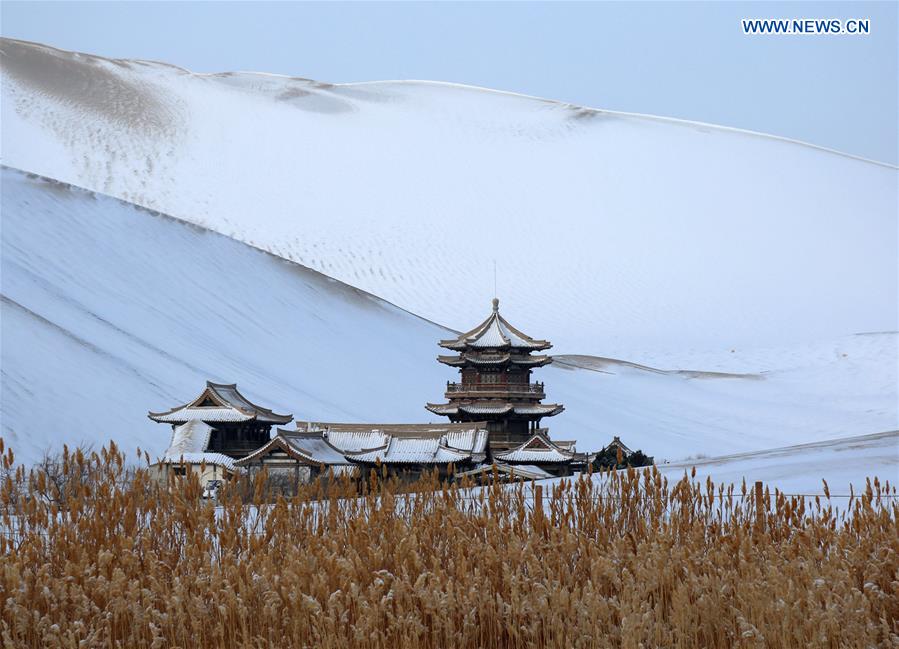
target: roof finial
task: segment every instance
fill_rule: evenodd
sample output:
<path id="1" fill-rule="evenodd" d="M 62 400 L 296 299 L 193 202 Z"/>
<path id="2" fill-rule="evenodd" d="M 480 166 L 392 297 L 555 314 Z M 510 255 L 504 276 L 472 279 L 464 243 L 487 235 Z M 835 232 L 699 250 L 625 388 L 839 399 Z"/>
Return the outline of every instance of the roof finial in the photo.
<path id="1" fill-rule="evenodd" d="M 495 258 L 493 261 L 494 287 L 494 298 L 498 297 L 497 296 L 497 266 Z"/>
<path id="2" fill-rule="evenodd" d="M 498 312 L 499 301 L 498 298 L 494 297 L 492 301 L 492 307 L 494 313 Z"/>

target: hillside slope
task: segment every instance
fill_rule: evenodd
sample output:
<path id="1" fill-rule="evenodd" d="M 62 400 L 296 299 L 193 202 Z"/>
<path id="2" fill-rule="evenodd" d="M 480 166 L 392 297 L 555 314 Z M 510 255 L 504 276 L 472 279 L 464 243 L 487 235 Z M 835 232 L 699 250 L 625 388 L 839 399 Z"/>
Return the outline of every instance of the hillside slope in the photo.
<path id="1" fill-rule="evenodd" d="M 169 429 L 146 419 L 146 410 L 167 408 L 195 396 L 206 379 L 238 383 L 248 397 L 300 420 L 436 421 L 422 406 L 440 398 L 444 383 L 456 374 L 436 362 L 437 344 L 449 331 L 318 273 L 201 228 L 108 197 L 10 169 L 1 170 L 0 278 L 2 282 L 0 361 L 0 433 L 22 461 L 34 460 L 45 448 L 89 442 L 97 446 L 113 438 L 129 451 L 138 445 L 157 455 L 167 446 Z M 896 356 L 895 334 L 851 336 L 797 348 L 761 350 L 751 359 L 757 373 L 743 377 L 697 372 L 665 372 L 612 359 L 566 357 L 538 372 L 551 400 L 565 403 L 567 411 L 547 422 L 558 439 L 578 439 L 581 450 L 597 449 L 615 435 L 661 459 L 747 451 L 896 428 L 896 371 L 884 358 Z M 485 301 L 477 315 L 487 315 L 490 301 Z"/>
<path id="2" fill-rule="evenodd" d="M 750 349 L 791 346 L 863 332 L 897 330 L 896 169 L 780 139 L 693 123 L 613 113 L 481 89 L 429 82 L 387 82 L 341 85 L 252 73 L 196 74 L 161 63 L 113 60 L 3 39 L 2 154 L 6 164 L 105 193 L 188 220 L 322 272 L 443 325 L 461 329 L 477 321 L 493 292 L 493 261 L 506 314 L 528 332 L 554 340 L 558 352 L 609 356 L 667 368 L 689 367 L 734 372 L 755 372 Z"/>

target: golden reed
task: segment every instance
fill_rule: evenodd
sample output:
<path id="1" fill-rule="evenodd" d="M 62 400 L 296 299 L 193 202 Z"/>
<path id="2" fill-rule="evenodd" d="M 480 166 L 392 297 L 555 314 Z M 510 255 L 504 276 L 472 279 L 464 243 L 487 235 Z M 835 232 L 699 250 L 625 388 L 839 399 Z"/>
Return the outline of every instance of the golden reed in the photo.
<path id="1" fill-rule="evenodd" d="M 531 647 L 722 648 L 745 647 L 899 647 L 899 529 L 895 487 L 873 480 L 837 514 L 830 498 L 806 499 L 692 482 L 688 477 L 673 485 L 653 470 L 604 474 L 559 483 L 535 502 L 531 485 L 472 488 L 426 480 L 410 488 L 371 476 L 365 486 L 332 483 L 326 492 L 319 484 L 289 499 L 270 495 L 263 475 L 226 491 L 218 505 L 201 500 L 202 487 L 192 476 L 159 486 L 145 469 L 131 470 L 113 445 L 97 455 L 66 451 L 55 471 L 15 468 L 10 450 L 3 457 L 0 603 L 3 645 L 16 648 L 89 647 L 361 647 L 395 648 Z"/>

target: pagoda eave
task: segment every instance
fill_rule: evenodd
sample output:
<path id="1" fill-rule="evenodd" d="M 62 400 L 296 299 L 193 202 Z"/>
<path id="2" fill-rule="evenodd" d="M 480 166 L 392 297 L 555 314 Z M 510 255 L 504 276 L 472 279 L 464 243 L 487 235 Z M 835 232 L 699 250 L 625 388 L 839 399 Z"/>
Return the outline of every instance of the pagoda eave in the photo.
<path id="1" fill-rule="evenodd" d="M 498 367 L 521 367 L 534 368 L 544 366 L 552 363 L 552 357 L 547 355 L 531 356 L 527 353 L 515 355 L 510 352 L 493 354 L 469 351 L 461 352 L 458 356 L 446 355 L 437 355 L 437 361 L 448 366 L 463 368 Z"/>
<path id="2" fill-rule="evenodd" d="M 428 411 L 441 416 L 471 416 L 475 415 L 486 418 L 497 417 L 505 417 L 538 418 L 554 416 L 564 411 L 564 406 L 557 404 L 533 404 L 493 403 L 487 402 L 485 403 L 466 403 L 456 404 L 452 403 L 438 404 L 429 403 L 425 406 Z"/>

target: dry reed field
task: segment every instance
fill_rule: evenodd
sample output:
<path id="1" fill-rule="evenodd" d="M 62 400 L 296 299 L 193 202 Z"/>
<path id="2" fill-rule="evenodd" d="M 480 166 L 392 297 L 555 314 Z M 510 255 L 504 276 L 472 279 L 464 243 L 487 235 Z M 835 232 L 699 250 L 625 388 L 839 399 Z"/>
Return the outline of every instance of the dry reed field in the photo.
<path id="1" fill-rule="evenodd" d="M 537 500 L 530 485 L 471 488 L 425 481 L 409 490 L 373 477 L 364 485 L 312 489 L 290 499 L 267 497 L 264 479 L 257 477 L 251 491 L 229 488 L 217 505 L 203 500 L 195 478 L 158 486 L 145 469 L 131 470 L 115 446 L 98 454 L 66 453 L 62 481 L 37 470 L 14 469 L 11 451 L 3 457 L 2 514 L 2 638 L 5 647 L 381 647 L 685 647 L 899 647 L 899 522 L 894 486 L 873 481 L 838 514 L 828 498 L 807 500 L 683 480 L 671 485 L 656 472 L 630 470 L 562 482 Z"/>

